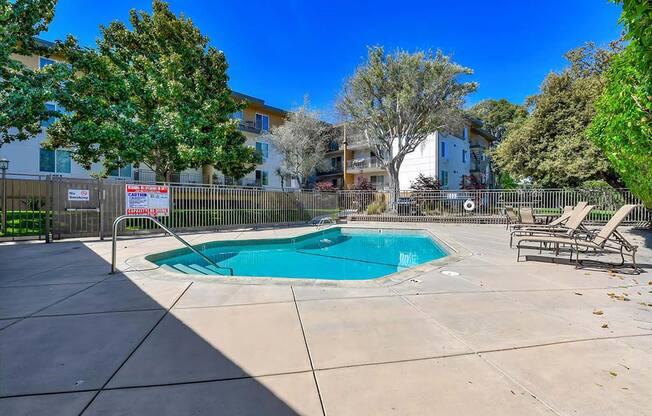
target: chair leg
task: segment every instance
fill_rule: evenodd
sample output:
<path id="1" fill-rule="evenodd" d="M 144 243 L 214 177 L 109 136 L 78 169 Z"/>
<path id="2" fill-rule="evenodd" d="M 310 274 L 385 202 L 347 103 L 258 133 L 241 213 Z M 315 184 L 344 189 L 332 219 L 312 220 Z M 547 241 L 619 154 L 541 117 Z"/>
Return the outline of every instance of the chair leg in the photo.
<path id="1" fill-rule="evenodd" d="M 520 251 L 521 247 L 519 243 L 517 243 L 517 262 L 520 262 Z"/>

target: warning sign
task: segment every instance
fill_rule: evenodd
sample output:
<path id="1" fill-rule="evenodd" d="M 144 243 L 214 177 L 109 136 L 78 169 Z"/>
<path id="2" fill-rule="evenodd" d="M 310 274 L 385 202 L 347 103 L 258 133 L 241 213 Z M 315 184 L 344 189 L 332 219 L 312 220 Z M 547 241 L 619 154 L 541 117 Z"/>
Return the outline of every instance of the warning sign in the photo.
<path id="1" fill-rule="evenodd" d="M 126 215 L 169 216 L 170 204 L 170 194 L 168 186 L 149 185 L 138 185 L 126 184 Z"/>
<path id="2" fill-rule="evenodd" d="M 68 201 L 89 201 L 90 199 L 90 192 L 89 190 L 81 189 L 69 189 L 68 192 Z"/>

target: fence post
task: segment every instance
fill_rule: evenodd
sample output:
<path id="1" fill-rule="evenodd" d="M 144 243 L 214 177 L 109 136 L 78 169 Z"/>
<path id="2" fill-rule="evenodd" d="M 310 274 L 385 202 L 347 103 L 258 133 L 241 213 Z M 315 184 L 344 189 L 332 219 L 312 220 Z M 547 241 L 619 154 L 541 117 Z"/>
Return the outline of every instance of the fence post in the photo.
<path id="1" fill-rule="evenodd" d="M 45 218 L 45 243 L 51 243 L 51 225 L 52 201 L 52 175 L 46 177 L 46 183 L 45 181 L 46 191 Z"/>
<path id="2" fill-rule="evenodd" d="M 104 240 L 103 225 L 104 220 L 103 207 L 103 179 L 98 177 L 98 206 L 99 236 L 100 240 Z"/>

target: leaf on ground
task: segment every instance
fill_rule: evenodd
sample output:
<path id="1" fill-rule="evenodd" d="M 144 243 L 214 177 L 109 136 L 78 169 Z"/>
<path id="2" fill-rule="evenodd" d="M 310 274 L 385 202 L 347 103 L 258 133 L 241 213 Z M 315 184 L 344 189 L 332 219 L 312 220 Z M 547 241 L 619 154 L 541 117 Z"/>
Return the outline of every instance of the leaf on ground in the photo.
<path id="1" fill-rule="evenodd" d="M 652 285 L 652 281 L 651 279 L 648 283 L 648 285 Z"/>
<path id="2" fill-rule="evenodd" d="M 604 323 L 606 324 L 602 324 L 601 328 L 608 328 L 608 324 Z"/>
<path id="3" fill-rule="evenodd" d="M 574 294 L 579 296 L 583 296 L 583 294 L 578 292 L 574 292 Z"/>
<path id="4" fill-rule="evenodd" d="M 598 315 L 603 315 L 603 311 L 601 310 L 595 310 L 594 309 L 593 314 Z"/>
<path id="5" fill-rule="evenodd" d="M 618 376 L 617 375 L 617 373 L 612 371 L 610 371 L 609 374 L 614 377 Z"/>

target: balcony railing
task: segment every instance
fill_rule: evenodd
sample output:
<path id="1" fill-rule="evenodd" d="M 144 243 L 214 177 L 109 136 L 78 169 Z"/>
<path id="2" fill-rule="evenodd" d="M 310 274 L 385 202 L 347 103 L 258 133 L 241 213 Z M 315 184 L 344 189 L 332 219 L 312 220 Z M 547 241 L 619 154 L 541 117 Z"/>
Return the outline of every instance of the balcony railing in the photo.
<path id="1" fill-rule="evenodd" d="M 338 174 L 343 172 L 343 164 L 339 164 L 335 166 L 320 166 L 316 168 L 316 171 L 317 175 L 321 175 Z"/>
<path id="2" fill-rule="evenodd" d="M 253 133 L 258 134 L 266 133 L 267 131 L 263 130 L 261 126 L 254 121 L 252 120 L 244 120 L 246 121 L 241 121 L 240 126 L 240 130 Z"/>
<path id="3" fill-rule="evenodd" d="M 347 161 L 347 169 L 356 170 L 360 169 L 375 168 L 383 168 L 382 162 L 376 157 L 372 157 L 368 158 L 364 158 Z"/>

